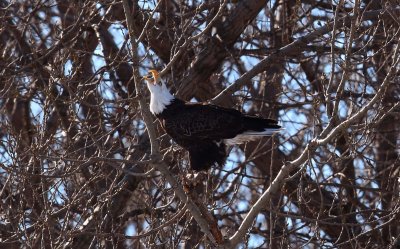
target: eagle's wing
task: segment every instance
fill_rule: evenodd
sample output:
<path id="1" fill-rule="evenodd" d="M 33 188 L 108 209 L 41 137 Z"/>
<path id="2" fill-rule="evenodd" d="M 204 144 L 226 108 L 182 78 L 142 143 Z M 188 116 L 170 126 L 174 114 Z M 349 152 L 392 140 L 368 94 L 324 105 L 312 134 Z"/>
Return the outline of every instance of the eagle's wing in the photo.
<path id="1" fill-rule="evenodd" d="M 241 119 L 242 114 L 238 110 L 224 108 L 212 105 L 205 105 L 196 103 L 196 104 L 189 103 L 187 104 L 164 121 L 164 126 L 166 130 L 172 137 L 185 139 L 185 137 L 212 140 L 216 140 L 234 137 L 243 130 L 243 126 Z"/>

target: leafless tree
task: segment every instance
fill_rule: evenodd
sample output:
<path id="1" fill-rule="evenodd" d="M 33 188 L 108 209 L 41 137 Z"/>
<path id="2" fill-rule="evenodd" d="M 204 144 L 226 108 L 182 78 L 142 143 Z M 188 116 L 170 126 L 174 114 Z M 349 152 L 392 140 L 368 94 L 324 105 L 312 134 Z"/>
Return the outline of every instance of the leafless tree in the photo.
<path id="1" fill-rule="evenodd" d="M 205 1 L 165 0 L 118 1 L 0 0 L 0 246 L 4 248 L 400 248 L 400 135 L 400 76 L 399 72 L 400 2 L 395 0 L 336 1 L 318 0 L 297 1 L 291 0 L 209 0 Z M 204 101 L 279 120 L 285 130 L 270 138 L 233 147 L 224 168 L 214 167 L 195 183 L 187 178 L 189 171 L 186 152 L 171 141 L 148 111 L 149 95 L 140 77 L 153 67 L 159 70 L 176 96 L 188 101 Z"/>

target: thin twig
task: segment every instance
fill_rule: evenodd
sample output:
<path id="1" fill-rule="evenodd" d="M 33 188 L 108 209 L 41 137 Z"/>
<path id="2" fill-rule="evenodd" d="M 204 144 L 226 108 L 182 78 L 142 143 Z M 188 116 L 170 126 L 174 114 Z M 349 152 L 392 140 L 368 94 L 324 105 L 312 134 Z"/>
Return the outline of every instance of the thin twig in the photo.
<path id="1" fill-rule="evenodd" d="M 220 6 L 218 11 L 214 17 L 208 24 L 202 32 L 187 39 L 182 46 L 181 45 L 179 51 L 175 54 L 174 55 L 170 61 L 166 66 L 160 73 L 160 77 L 164 76 L 180 56 L 181 54 L 186 52 L 187 50 L 187 46 L 193 42 L 195 40 L 201 37 L 207 32 L 211 29 L 216 22 L 222 15 L 222 10 L 224 9 L 228 2 L 229 1 L 225 0 L 224 1 Z"/>

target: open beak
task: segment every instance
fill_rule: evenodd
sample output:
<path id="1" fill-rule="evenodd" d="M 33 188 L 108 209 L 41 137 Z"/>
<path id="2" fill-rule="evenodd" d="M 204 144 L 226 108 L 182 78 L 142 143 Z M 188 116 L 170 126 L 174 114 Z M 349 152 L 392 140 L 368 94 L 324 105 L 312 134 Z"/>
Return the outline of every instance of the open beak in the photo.
<path id="1" fill-rule="evenodd" d="M 143 79 L 149 82 L 154 85 L 158 85 L 157 84 L 156 80 L 155 80 L 153 75 L 150 74 L 150 75 L 143 76 Z"/>
<path id="2" fill-rule="evenodd" d="M 152 76 L 153 75 L 145 75 L 147 76 L 143 76 L 142 79 L 143 80 L 147 81 L 153 84 L 153 85 L 157 85 L 156 84 Z"/>

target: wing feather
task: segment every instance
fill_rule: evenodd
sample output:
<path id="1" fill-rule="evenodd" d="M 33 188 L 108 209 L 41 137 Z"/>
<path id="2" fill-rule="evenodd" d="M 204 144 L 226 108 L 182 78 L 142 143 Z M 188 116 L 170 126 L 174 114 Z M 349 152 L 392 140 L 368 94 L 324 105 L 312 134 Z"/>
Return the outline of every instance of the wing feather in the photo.
<path id="1" fill-rule="evenodd" d="M 185 105 L 172 115 L 165 119 L 164 126 L 167 132 L 171 134 L 174 137 L 180 137 L 183 139 L 186 137 L 211 140 L 217 140 L 227 138 L 231 138 L 238 134 L 243 129 L 241 121 L 241 113 L 233 109 L 228 109 L 219 107 L 212 105 L 194 104 L 190 103 Z"/>

